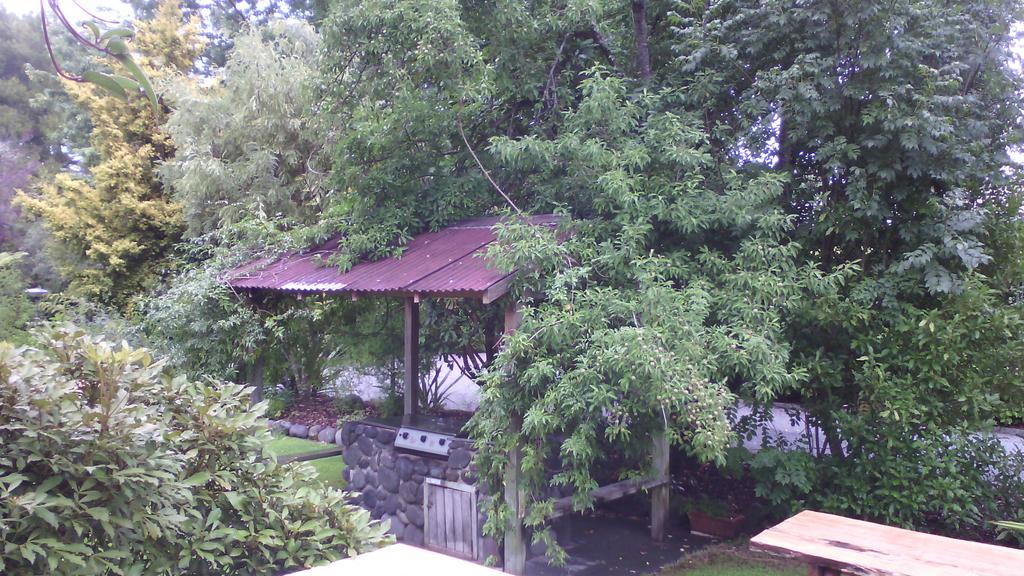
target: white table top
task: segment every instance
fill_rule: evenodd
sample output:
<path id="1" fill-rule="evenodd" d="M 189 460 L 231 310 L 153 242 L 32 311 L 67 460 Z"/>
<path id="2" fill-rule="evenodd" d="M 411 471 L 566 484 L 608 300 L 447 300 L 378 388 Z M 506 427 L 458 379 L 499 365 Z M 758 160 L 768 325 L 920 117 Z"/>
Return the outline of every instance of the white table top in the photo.
<path id="1" fill-rule="evenodd" d="M 428 550 L 403 544 L 394 544 L 365 554 L 295 573 L 294 576 L 377 576 L 415 574 L 426 576 L 496 576 L 504 573 L 498 570 Z"/>

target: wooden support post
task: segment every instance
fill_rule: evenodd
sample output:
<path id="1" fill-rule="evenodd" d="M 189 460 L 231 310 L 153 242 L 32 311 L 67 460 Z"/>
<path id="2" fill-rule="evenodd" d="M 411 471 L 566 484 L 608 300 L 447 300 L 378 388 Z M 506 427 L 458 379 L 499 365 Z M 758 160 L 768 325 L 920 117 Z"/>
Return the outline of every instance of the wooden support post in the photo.
<path id="1" fill-rule="evenodd" d="M 521 461 L 522 453 L 521 446 L 517 444 L 510 453 L 505 472 L 504 499 L 511 512 L 506 526 L 504 538 L 504 571 L 510 574 L 521 576 L 525 573 L 525 567 L 527 548 L 523 523 L 524 511 L 521 490 Z M 516 422 L 513 424 L 521 427 L 521 423 Z"/>
<path id="2" fill-rule="evenodd" d="M 520 324 L 522 316 L 518 303 L 514 302 L 508 302 L 505 308 L 504 315 L 504 334 L 508 335 L 517 330 Z"/>
<path id="3" fill-rule="evenodd" d="M 404 358 L 405 378 L 404 415 L 409 416 L 418 413 L 419 407 L 419 329 L 420 325 L 419 316 L 419 305 L 412 296 L 404 300 Z"/>
<path id="4" fill-rule="evenodd" d="M 505 530 L 504 545 L 504 572 L 520 576 L 525 573 L 525 567 L 527 548 L 523 519 L 525 515 L 525 505 L 521 482 L 521 469 L 522 447 L 518 442 L 509 454 L 504 477 L 504 501 L 511 511 Z M 518 329 L 521 318 L 518 303 L 510 300 L 506 305 L 504 317 L 504 334 L 508 335 Z M 509 433 L 517 436 L 521 433 L 522 423 L 520 415 L 512 415 Z M 511 386 L 517 384 L 509 376 L 505 384 Z"/>
<path id="5" fill-rule="evenodd" d="M 669 446 L 666 431 L 658 431 L 653 438 L 652 455 L 655 478 L 663 482 L 651 490 L 651 535 L 654 540 L 660 542 L 664 540 L 665 530 L 669 509 L 670 482 L 669 461 Z"/>
<path id="6" fill-rule="evenodd" d="M 255 358 L 252 365 L 247 366 L 243 364 L 239 365 L 240 379 L 244 379 L 244 384 L 253 388 L 250 398 L 250 406 L 254 405 L 264 400 L 264 377 L 265 359 L 263 353 L 257 349 L 255 353 Z M 246 292 L 242 292 L 239 296 L 242 302 L 248 306 L 258 311 L 261 305 L 273 305 L 277 303 L 278 299 Z"/>
<path id="7" fill-rule="evenodd" d="M 248 372 L 247 385 L 252 387 L 251 398 L 251 405 L 255 405 L 264 399 L 264 381 L 265 363 L 263 355 L 259 354 L 249 368 Z"/>
<path id="8" fill-rule="evenodd" d="M 484 366 L 489 369 L 494 360 L 498 340 L 496 332 L 497 319 L 493 316 L 489 316 L 483 327 L 484 333 L 484 345 L 485 349 L 484 360 Z"/>

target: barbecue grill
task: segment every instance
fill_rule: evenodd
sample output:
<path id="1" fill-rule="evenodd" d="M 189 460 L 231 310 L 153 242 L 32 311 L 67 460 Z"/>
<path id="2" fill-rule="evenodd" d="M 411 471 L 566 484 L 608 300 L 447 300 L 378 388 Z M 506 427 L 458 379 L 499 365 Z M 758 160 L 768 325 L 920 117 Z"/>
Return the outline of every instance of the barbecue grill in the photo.
<path id="1" fill-rule="evenodd" d="M 394 446 L 401 450 L 418 453 L 446 457 L 454 439 L 468 437 L 462 430 L 469 419 L 464 417 L 451 415 L 433 416 L 416 414 L 400 417 L 367 420 L 370 422 L 394 428 L 396 432 Z"/>

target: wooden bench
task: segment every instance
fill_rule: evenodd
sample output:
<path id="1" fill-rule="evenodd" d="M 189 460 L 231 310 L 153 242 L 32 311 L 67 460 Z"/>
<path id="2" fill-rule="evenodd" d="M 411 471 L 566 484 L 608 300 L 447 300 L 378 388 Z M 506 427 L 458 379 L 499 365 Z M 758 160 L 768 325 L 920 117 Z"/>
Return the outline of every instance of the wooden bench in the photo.
<path id="1" fill-rule="evenodd" d="M 804 511 L 754 537 L 750 542 L 751 548 L 808 562 L 808 576 L 836 576 L 843 575 L 874 576 L 1016 576 L 1024 575 L 1024 550 L 948 538 L 812 511 Z"/>

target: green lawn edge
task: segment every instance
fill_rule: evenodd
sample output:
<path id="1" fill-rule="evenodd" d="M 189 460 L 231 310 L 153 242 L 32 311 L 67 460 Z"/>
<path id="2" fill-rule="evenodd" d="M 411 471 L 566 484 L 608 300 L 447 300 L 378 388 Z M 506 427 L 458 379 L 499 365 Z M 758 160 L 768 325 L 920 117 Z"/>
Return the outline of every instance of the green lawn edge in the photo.
<path id="1" fill-rule="evenodd" d="M 268 445 L 269 451 L 278 457 L 291 456 L 321 451 L 329 448 L 331 445 L 305 439 L 284 436 L 280 436 L 273 439 Z M 340 489 L 344 488 L 344 481 L 342 474 L 345 467 L 341 455 L 325 458 L 308 461 L 317 471 L 319 479 L 323 485 Z"/>

